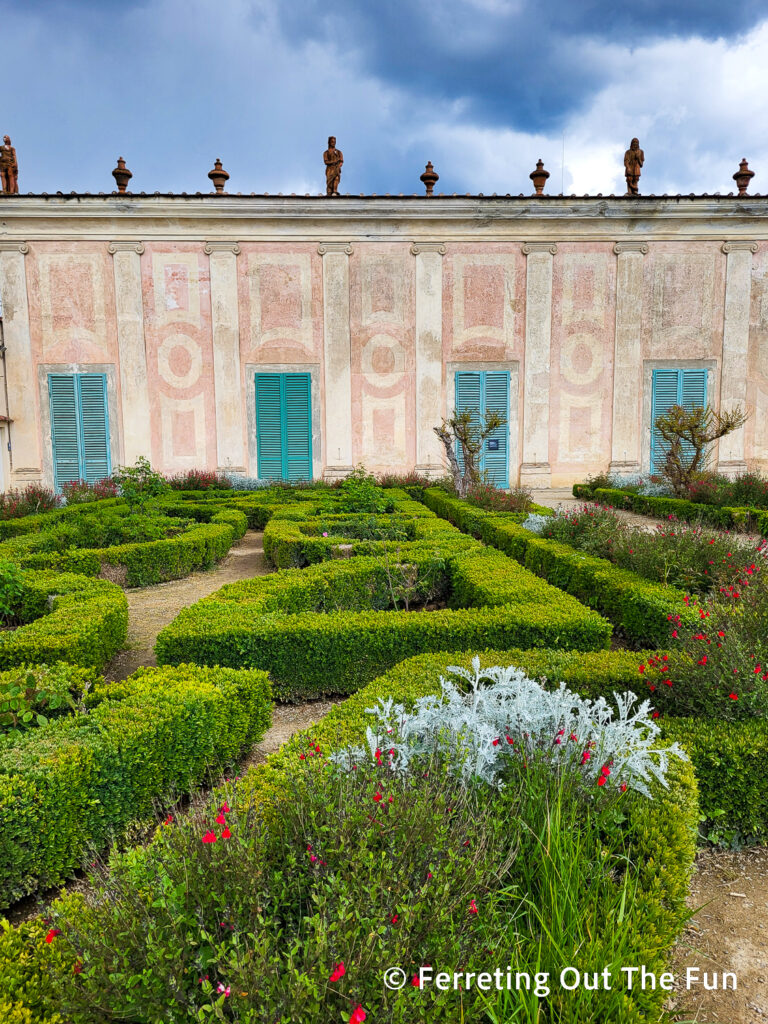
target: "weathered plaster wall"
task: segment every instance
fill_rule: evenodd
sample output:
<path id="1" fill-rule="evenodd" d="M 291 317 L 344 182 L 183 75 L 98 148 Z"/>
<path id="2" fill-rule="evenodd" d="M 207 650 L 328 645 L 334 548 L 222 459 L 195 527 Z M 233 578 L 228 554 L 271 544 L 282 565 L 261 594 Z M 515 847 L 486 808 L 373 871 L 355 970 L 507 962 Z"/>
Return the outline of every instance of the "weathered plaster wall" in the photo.
<path id="1" fill-rule="evenodd" d="M 650 432 L 650 371 L 657 365 L 706 366 L 712 402 L 744 402 L 752 413 L 746 428 L 720 445 L 718 466 L 731 473 L 747 466 L 768 470 L 768 199 L 684 198 L 633 201 L 593 199 L 340 200 L 214 197 L 50 197 L 1 197 L 0 292 L 4 307 L 13 439 L 13 484 L 47 475 L 51 449 L 39 386 L 47 367 L 108 368 L 114 457 L 130 462 L 145 453 L 166 473 L 201 466 L 255 472 L 253 374 L 260 369 L 311 373 L 314 472 L 340 476 L 361 460 L 371 469 L 439 471 L 440 447 L 431 429 L 453 406 L 454 375 L 460 368 L 510 368 L 516 392 L 510 399 L 510 481 L 560 485 L 604 469 L 647 470 Z"/>

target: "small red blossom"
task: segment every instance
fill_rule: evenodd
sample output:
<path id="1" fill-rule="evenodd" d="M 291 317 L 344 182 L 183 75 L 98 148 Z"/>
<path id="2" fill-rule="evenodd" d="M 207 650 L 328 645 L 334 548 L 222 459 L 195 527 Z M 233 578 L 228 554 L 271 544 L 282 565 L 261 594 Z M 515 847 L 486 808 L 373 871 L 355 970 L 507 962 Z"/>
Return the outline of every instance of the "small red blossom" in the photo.
<path id="1" fill-rule="evenodd" d="M 202 837 L 202 841 L 204 844 L 217 842 L 217 838 L 215 834 L 212 830 L 208 830 Z"/>
<path id="2" fill-rule="evenodd" d="M 215 820 L 217 824 L 222 824 L 222 825 L 226 823 L 226 821 L 225 817 L 223 813 L 219 813 L 216 818 Z"/>
<path id="3" fill-rule="evenodd" d="M 83 963 L 81 960 L 77 960 L 73 966 L 73 973 L 78 974 L 82 973 L 83 969 Z"/>
<path id="4" fill-rule="evenodd" d="M 397 923 L 399 919 L 399 916 L 396 912 L 391 918 L 390 920 L 392 924 L 397 924 Z"/>
<path id="5" fill-rule="evenodd" d="M 346 972 L 344 962 L 342 961 L 337 964 L 329 977 L 329 982 L 333 983 L 337 982 L 340 978 L 344 976 Z"/>
<path id="6" fill-rule="evenodd" d="M 53 941 L 54 938 L 61 934 L 61 930 L 57 928 L 51 928 L 48 932 L 45 938 L 45 942 L 49 944 Z"/>
<path id="7" fill-rule="evenodd" d="M 225 827 L 221 834 L 221 839 L 226 839 L 231 837 L 231 833 L 229 828 Z"/>
<path id="8" fill-rule="evenodd" d="M 475 902 L 474 898 L 470 899 L 469 912 L 472 914 L 478 914 L 479 912 L 478 908 Z"/>
<path id="9" fill-rule="evenodd" d="M 164 820 L 164 824 L 168 825 L 172 823 L 173 821 L 173 816 L 170 812 Z"/>
<path id="10" fill-rule="evenodd" d="M 600 786 L 604 786 L 606 782 L 606 778 L 604 776 L 600 776 L 597 781 L 597 785 Z"/>
<path id="11" fill-rule="evenodd" d="M 383 794 L 379 791 L 377 791 L 373 798 L 374 802 L 380 802 L 383 798 Z"/>
<path id="12" fill-rule="evenodd" d="M 365 1020 L 367 1016 L 361 1004 L 358 1004 L 349 1019 L 349 1024 L 361 1024 Z"/>
<path id="13" fill-rule="evenodd" d="M 734 701 L 738 701 L 738 695 L 733 692 L 729 694 L 730 699 Z"/>

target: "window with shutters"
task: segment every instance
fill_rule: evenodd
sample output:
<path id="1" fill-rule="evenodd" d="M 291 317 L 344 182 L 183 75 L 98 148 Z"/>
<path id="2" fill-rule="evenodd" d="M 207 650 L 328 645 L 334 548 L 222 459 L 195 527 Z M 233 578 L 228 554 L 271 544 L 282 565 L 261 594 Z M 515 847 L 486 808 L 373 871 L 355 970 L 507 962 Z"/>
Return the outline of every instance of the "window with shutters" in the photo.
<path id="1" fill-rule="evenodd" d="M 688 408 L 707 405 L 707 370 L 703 368 L 662 368 L 653 370 L 652 380 L 651 451 L 651 472 L 660 472 L 663 467 L 668 447 L 654 427 L 657 417 L 676 405 Z M 692 456 L 693 452 L 691 446 L 683 444 L 683 454 Z"/>
<path id="2" fill-rule="evenodd" d="M 509 401 L 510 375 L 508 371 L 495 371 L 473 372 L 468 371 L 455 373 L 455 406 L 457 413 L 468 409 L 473 413 L 473 421 L 479 423 L 490 411 L 498 411 L 506 417 L 504 423 L 486 439 L 479 461 L 478 469 L 497 487 L 504 488 L 509 487 Z M 463 455 L 459 444 L 457 444 L 457 457 L 463 470 Z"/>
<path id="3" fill-rule="evenodd" d="M 85 374 L 52 374 L 48 376 L 52 455 L 55 488 L 60 491 L 64 483 L 81 480 L 93 483 L 109 475 L 112 471 L 110 449 L 106 377 L 102 374 Z"/>
<path id="4" fill-rule="evenodd" d="M 311 392 L 311 378 L 309 373 L 256 373 L 255 380 L 257 446 L 257 472 L 260 479 L 295 481 L 312 479 Z"/>

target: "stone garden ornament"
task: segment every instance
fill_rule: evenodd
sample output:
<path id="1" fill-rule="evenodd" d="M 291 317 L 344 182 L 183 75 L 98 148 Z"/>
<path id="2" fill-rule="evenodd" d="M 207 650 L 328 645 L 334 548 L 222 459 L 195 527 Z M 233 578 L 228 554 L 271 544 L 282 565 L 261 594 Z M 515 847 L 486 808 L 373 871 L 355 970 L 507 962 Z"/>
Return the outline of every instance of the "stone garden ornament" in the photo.
<path id="1" fill-rule="evenodd" d="M 639 195 L 638 185 L 641 174 L 641 169 L 644 163 L 644 152 L 639 146 L 639 140 L 636 138 L 632 138 L 629 149 L 625 153 L 624 157 L 625 177 L 627 185 L 626 196 Z"/>
<path id="2" fill-rule="evenodd" d="M 326 192 L 327 196 L 338 196 L 340 191 L 338 191 L 343 161 L 343 155 L 341 151 L 336 148 L 336 137 L 329 137 L 328 142 L 328 148 L 324 154 L 324 161 L 326 169 Z"/>

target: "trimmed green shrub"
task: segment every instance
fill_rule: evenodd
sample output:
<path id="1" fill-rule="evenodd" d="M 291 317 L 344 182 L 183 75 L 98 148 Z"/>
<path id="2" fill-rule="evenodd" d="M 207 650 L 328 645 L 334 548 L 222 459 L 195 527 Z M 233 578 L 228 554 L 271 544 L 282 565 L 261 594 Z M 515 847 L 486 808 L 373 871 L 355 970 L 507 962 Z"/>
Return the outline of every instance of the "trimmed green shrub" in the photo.
<path id="1" fill-rule="evenodd" d="M 80 575 L 24 571 L 24 592 L 16 617 L 26 624 L 12 631 L 0 633 L 0 669 L 25 664 L 51 663 L 61 661 L 101 669 L 124 644 L 127 632 L 127 601 L 121 588 L 104 580 L 93 580 Z"/>
<path id="2" fill-rule="evenodd" d="M 475 544 L 453 545 L 462 536 L 442 526 L 439 535 L 443 543 L 415 542 L 382 556 L 319 564 L 303 570 L 282 570 L 273 575 L 231 584 L 180 613 L 158 636 L 156 652 L 160 664 L 185 662 L 258 667 L 270 671 L 278 699 L 296 700 L 328 693 L 349 693 L 407 656 L 429 650 L 481 650 L 488 647 L 535 646 L 588 650 L 606 647 L 610 641 L 610 625 L 571 597 L 543 582 L 511 560 Z M 402 607 L 450 592 L 451 610 L 419 611 L 386 611 L 396 603 Z"/>
<path id="3" fill-rule="evenodd" d="M 496 547 L 554 586 L 566 591 L 600 612 L 622 629 L 629 638 L 641 645 L 664 646 L 669 638 L 671 617 L 679 615 L 684 623 L 693 624 L 697 617 L 696 612 L 685 605 L 683 593 L 671 587 L 646 581 L 633 572 L 616 567 L 604 559 L 588 556 L 567 545 L 540 538 L 511 519 L 492 513 L 485 513 L 482 520 L 473 519 L 478 510 L 472 509 L 471 516 L 484 541 Z M 466 504 L 436 489 L 428 489 L 425 493 L 426 505 L 452 521 L 468 524 Z"/>
<path id="4" fill-rule="evenodd" d="M 230 765 L 244 747 L 260 738 L 271 722 L 271 692 L 266 673 L 182 665 L 176 668 L 140 669 L 126 681 L 99 686 L 97 703 L 88 714 L 74 714 L 14 737 L 0 740 L 0 906 L 35 890 L 60 883 L 77 868 L 89 846 L 103 847 L 131 822 L 152 816 L 155 801 L 194 789 L 211 770 L 215 774 Z"/>
<path id="5" fill-rule="evenodd" d="M 747 507 L 719 507 L 682 499 L 642 495 L 616 488 L 598 488 L 590 493 L 589 499 L 617 508 L 625 509 L 639 514 L 663 518 L 674 518 L 687 521 L 705 523 L 721 529 L 742 531 L 753 529 L 764 514 L 761 510 Z"/>

